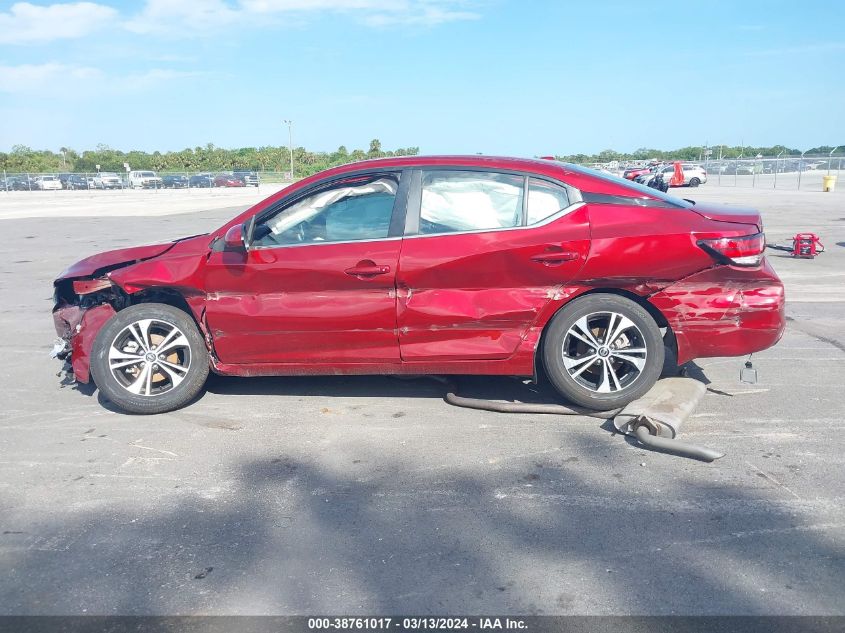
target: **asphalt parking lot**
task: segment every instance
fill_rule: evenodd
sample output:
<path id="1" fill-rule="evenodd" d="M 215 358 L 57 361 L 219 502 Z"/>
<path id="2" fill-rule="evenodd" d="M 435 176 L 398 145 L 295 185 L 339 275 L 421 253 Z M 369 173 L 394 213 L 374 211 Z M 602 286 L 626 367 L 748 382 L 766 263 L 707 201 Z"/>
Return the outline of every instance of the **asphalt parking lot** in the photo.
<path id="1" fill-rule="evenodd" d="M 738 383 L 741 359 L 704 359 L 689 371 L 709 384 L 703 403 L 684 427 L 684 439 L 725 451 L 726 457 L 710 465 L 643 451 L 592 418 L 487 413 L 449 407 L 438 382 L 374 377 L 239 379 L 213 377 L 203 398 L 184 410 L 151 418 L 113 412 L 94 390 L 59 386 L 59 364 L 46 355 L 55 336 L 50 313 L 53 276 L 73 261 L 100 250 L 164 240 L 214 229 L 248 203 L 247 198 L 195 196 L 192 213 L 168 215 L 171 192 L 140 192 L 128 218 L 106 207 L 87 218 L 92 209 L 46 192 L 38 211 L 24 212 L 16 200 L 41 194 L 0 194 L 2 226 L 0 334 L 2 401 L 0 425 L 0 614 L 318 614 L 845 614 L 845 407 L 842 397 L 845 353 L 845 195 L 707 186 L 681 192 L 687 197 L 758 206 L 763 211 L 768 241 L 781 241 L 801 230 L 819 233 L 828 251 L 815 260 L 794 260 L 773 252 L 770 259 L 787 285 L 789 327 L 780 345 L 754 357 L 761 379 L 755 386 Z M 509 378 L 464 378 L 460 383 L 466 395 L 532 399 L 548 398 Z"/>

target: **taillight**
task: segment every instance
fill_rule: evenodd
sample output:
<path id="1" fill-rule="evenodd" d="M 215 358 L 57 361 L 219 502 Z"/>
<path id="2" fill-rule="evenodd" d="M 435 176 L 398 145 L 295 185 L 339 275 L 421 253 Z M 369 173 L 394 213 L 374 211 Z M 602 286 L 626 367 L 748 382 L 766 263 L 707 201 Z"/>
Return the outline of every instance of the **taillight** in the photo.
<path id="1" fill-rule="evenodd" d="M 761 262 L 765 248 L 765 235 L 761 232 L 754 235 L 697 240 L 698 245 L 721 263 L 742 266 L 756 266 Z"/>

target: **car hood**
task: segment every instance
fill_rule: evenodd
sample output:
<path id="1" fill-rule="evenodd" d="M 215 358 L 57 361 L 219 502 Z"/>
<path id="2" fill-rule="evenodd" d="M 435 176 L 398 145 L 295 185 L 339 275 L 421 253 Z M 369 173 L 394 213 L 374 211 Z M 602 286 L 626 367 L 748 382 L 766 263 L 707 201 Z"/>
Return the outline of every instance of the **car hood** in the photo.
<path id="1" fill-rule="evenodd" d="M 56 281 L 73 278 L 88 277 L 95 275 L 100 271 L 122 267 L 146 260 L 161 256 L 180 244 L 188 245 L 193 242 L 197 242 L 197 238 L 203 238 L 208 234 L 202 234 L 195 236 L 183 238 L 166 243 L 132 247 L 107 251 L 90 256 L 73 264 L 57 276 Z M 207 246 L 206 240 L 199 240 L 203 245 Z"/>

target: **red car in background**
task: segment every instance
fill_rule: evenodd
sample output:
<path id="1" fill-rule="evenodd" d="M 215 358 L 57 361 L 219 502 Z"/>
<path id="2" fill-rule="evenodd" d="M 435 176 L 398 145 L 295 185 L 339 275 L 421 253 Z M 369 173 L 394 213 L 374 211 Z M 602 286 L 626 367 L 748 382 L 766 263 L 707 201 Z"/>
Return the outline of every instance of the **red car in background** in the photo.
<path id="1" fill-rule="evenodd" d="M 564 399 L 589 408 L 608 409 L 623 405 L 648 391 L 662 372 L 666 350 L 679 365 L 699 357 L 747 355 L 777 343 L 785 324 L 783 285 L 765 259 L 762 221 L 758 211 L 685 201 L 604 173 L 554 161 L 472 156 L 390 158 L 353 163 L 309 177 L 260 202 L 211 233 L 162 244 L 117 250 L 91 256 L 67 268 L 55 282 L 54 322 L 61 339 L 54 354 L 70 362 L 76 381 L 94 382 L 108 399 L 130 413 L 158 413 L 186 405 L 201 391 L 209 371 L 232 376 L 327 374 L 475 374 L 536 375 L 540 366 Z"/>
<path id="2" fill-rule="evenodd" d="M 213 187 L 244 187 L 245 185 L 243 180 L 231 174 L 218 174 L 213 180 Z"/>
<path id="3" fill-rule="evenodd" d="M 642 167 L 638 168 L 632 168 L 624 170 L 622 177 L 627 180 L 635 180 L 639 176 L 641 176 L 652 173 L 654 167 Z"/>

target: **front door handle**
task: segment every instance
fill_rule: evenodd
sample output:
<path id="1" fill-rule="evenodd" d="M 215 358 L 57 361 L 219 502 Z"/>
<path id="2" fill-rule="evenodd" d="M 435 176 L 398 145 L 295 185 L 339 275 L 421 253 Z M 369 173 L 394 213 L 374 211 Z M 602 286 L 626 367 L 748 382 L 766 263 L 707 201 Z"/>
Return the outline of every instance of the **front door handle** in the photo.
<path id="1" fill-rule="evenodd" d="M 567 261 L 571 261 L 578 258 L 578 253 L 569 251 L 549 251 L 532 256 L 530 260 L 549 266 L 559 265 Z"/>
<path id="2" fill-rule="evenodd" d="M 369 260 L 368 260 L 357 263 L 357 265 L 347 269 L 344 271 L 347 275 L 362 277 L 372 277 L 390 273 L 390 266 L 386 265 L 378 265 Z"/>

